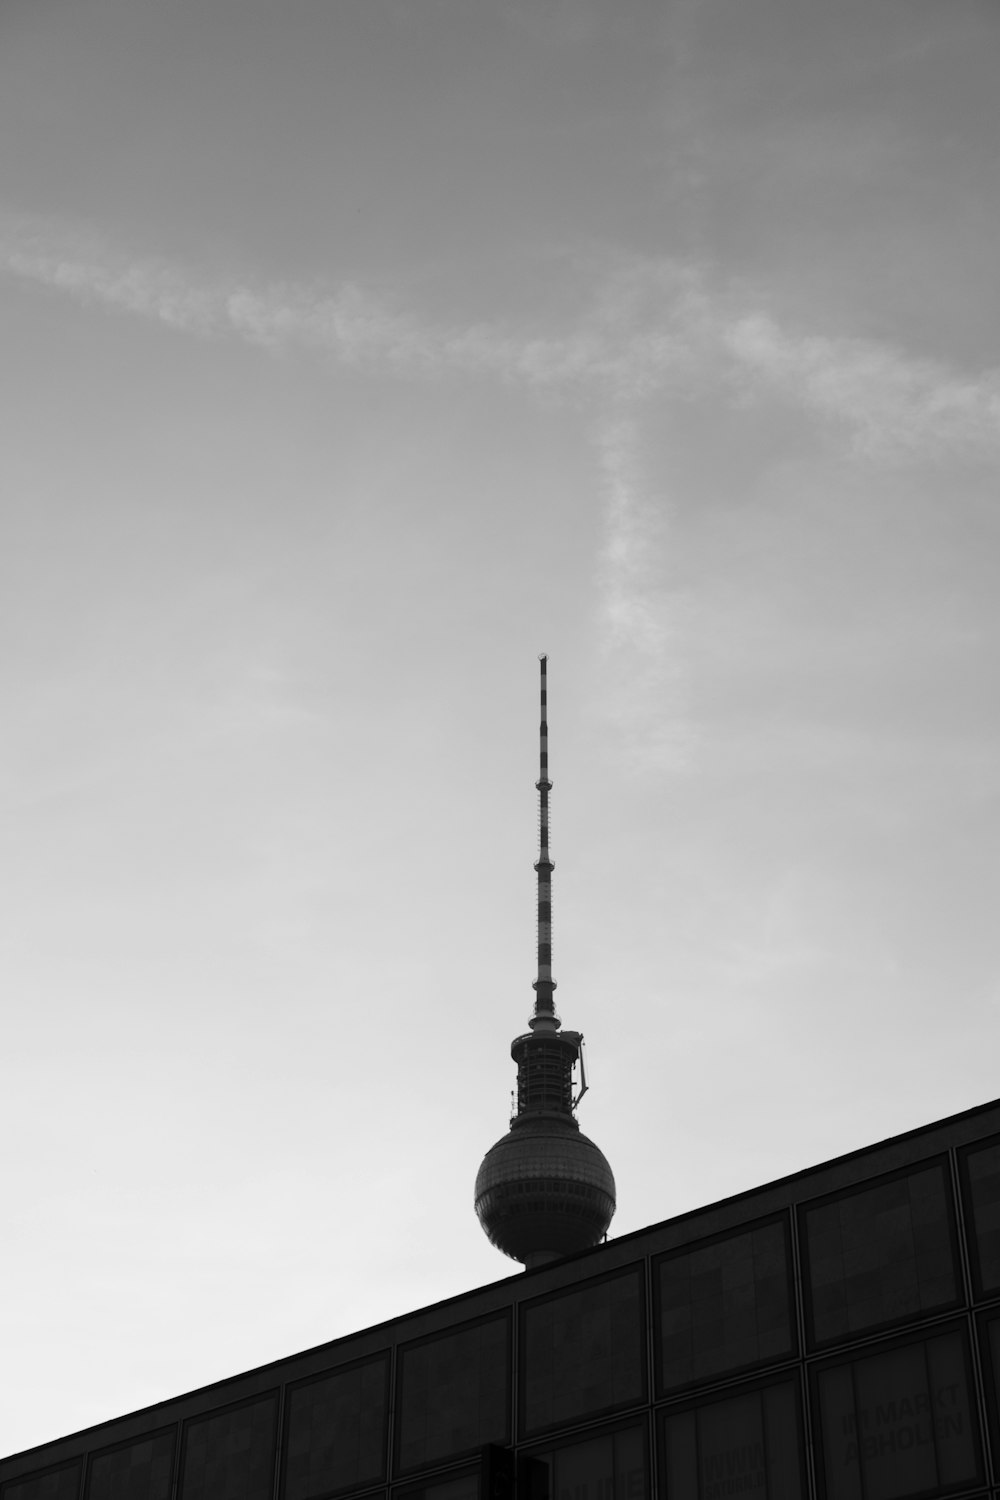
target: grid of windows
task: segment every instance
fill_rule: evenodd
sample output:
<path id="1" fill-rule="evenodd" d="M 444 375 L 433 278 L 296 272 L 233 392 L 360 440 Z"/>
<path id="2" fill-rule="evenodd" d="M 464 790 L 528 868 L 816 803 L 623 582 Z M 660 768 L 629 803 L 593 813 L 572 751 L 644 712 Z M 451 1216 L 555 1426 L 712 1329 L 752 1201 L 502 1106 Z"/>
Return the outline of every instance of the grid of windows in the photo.
<path id="1" fill-rule="evenodd" d="M 753 1218 L 754 1196 L 713 1210 L 715 1234 L 678 1244 L 678 1220 L 637 1243 L 630 1262 L 595 1276 L 602 1252 L 587 1261 L 486 1290 L 483 1315 L 449 1325 L 447 1308 L 422 1312 L 426 1336 L 396 1344 L 388 1324 L 368 1356 L 304 1376 L 302 1362 L 290 1360 L 285 1387 L 237 1404 L 220 1389 L 181 1399 L 159 1422 L 182 1419 L 180 1433 L 165 1425 L 114 1443 L 115 1423 L 42 1451 L 29 1473 L 22 1460 L 0 1460 L 0 1500 L 478 1500 L 478 1453 L 484 1444 L 515 1445 L 547 1475 L 550 1500 L 652 1500 L 759 1500 L 921 1500 L 986 1492 L 1000 1472 L 1000 1140 L 994 1107 L 987 1137 L 960 1147 L 957 1175 L 943 1154 L 809 1198 L 810 1176 L 801 1180 L 799 1201 Z M 525 1297 L 520 1289 L 547 1285 L 545 1294 Z M 981 1337 L 972 1345 L 973 1314 Z"/>

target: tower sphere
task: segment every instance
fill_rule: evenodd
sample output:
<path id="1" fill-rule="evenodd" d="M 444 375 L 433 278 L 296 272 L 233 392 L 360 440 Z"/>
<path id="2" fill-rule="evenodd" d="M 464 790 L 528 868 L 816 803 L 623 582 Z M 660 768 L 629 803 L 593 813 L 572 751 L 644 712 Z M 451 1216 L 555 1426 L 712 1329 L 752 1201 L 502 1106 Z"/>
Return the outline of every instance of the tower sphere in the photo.
<path id="1" fill-rule="evenodd" d="M 488 1239 L 505 1254 L 529 1266 L 592 1247 L 604 1237 L 615 1211 L 616 1189 L 612 1171 L 603 1153 L 581 1130 L 574 1119 L 543 1115 L 533 1118 L 527 1114 L 516 1118 L 509 1131 L 488 1151 L 478 1172 L 475 1190 L 475 1210 Z"/>

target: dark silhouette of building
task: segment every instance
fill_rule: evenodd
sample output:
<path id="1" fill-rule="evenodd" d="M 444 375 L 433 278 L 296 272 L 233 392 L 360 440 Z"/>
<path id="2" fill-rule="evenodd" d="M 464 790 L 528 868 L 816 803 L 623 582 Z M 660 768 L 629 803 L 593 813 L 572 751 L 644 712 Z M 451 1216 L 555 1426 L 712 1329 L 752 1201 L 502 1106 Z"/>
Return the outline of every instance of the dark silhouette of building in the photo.
<path id="1" fill-rule="evenodd" d="M 1 1460 L 0 1500 L 513 1500 L 996 1500 L 1000 1482 L 1000 1100 L 606 1243 L 599 1243 L 614 1208 L 614 1182 L 604 1157 L 577 1131 L 571 1082 L 582 1039 L 560 1030 L 552 1003 L 544 695 L 538 978 L 532 1028 L 511 1047 L 518 1069 L 517 1111 L 509 1133 L 487 1155 L 477 1181 L 477 1210 L 491 1240 L 530 1267 L 519 1275 Z"/>
<path id="2" fill-rule="evenodd" d="M 483 1445 L 538 1461 L 534 1479 L 522 1479 L 518 1500 L 541 1495 L 536 1474 L 543 1472 L 550 1500 L 923 1500 L 942 1495 L 986 1500 L 1000 1479 L 997 1373 L 1000 1360 L 1000 1105 L 997 1101 L 787 1178 L 1 1461 L 0 1500 L 316 1500 L 330 1496 L 390 1500 L 486 1500 Z M 492 1499 L 512 1493 L 493 1451 Z"/>

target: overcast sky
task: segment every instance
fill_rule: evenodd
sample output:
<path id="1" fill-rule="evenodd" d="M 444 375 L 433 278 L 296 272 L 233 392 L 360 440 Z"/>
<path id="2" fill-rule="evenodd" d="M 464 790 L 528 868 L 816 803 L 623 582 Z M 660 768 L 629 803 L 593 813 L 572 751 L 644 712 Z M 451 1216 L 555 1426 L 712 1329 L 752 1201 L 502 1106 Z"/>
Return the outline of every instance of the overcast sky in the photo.
<path id="1" fill-rule="evenodd" d="M 1000 608 L 997 47 L 996 0 L 42 0 L 0 0 L 0 650 L 3 700 L 0 1453 L 12 1452 L 512 1273 L 471 1210 L 478 1162 L 507 1127 L 514 1037 L 533 1003 L 537 653 L 549 652 L 557 1002 L 565 1023 L 586 1033 L 592 1088 L 579 1114 L 617 1173 L 619 1235 L 995 1097 L 1000 1036 Z"/>

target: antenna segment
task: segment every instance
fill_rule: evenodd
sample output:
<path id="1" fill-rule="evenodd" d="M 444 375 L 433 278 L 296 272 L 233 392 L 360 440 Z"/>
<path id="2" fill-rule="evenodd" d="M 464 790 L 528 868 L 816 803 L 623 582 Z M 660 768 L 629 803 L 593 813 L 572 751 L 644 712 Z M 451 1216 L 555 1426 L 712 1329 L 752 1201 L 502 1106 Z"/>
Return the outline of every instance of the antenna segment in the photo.
<path id="1" fill-rule="evenodd" d="M 554 868 L 549 849 L 549 796 L 552 785 L 548 773 L 547 676 L 547 655 L 540 656 L 539 778 L 536 783 L 539 799 L 539 856 L 534 866 L 537 873 L 537 977 L 533 984 L 536 996 L 533 1017 L 528 1024 L 532 1030 L 558 1030 L 561 1024 L 555 1013 L 554 1002 L 555 981 L 552 976 L 552 933 L 551 929 L 552 873 Z"/>

